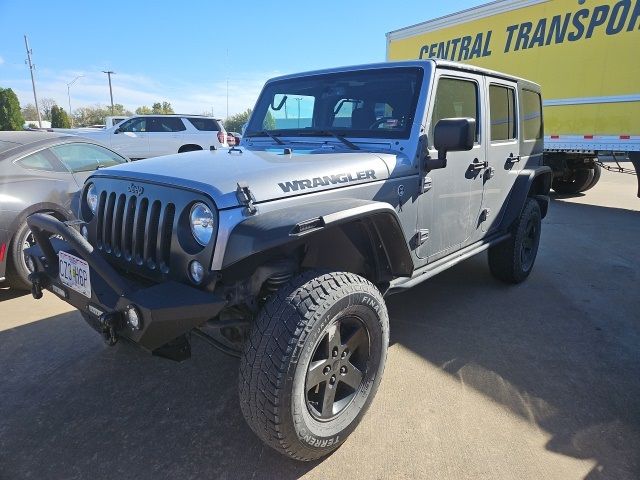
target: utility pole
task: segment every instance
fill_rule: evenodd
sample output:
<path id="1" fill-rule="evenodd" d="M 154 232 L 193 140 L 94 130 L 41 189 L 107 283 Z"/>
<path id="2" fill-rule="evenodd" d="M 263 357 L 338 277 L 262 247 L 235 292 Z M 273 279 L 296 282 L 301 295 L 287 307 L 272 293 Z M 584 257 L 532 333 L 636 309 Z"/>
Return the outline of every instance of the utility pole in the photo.
<path id="1" fill-rule="evenodd" d="M 32 84 L 35 104 L 36 109 L 38 117 L 39 128 L 42 128 L 42 124 L 41 115 L 39 108 L 37 96 L 36 91 L 34 76 L 33 70 L 35 69 L 35 65 L 33 65 L 31 59 L 32 51 L 29 47 L 27 37 L 28 36 L 24 35 L 25 45 L 27 53 L 28 59 L 28 65 L 29 65 Z"/>
<path id="2" fill-rule="evenodd" d="M 226 86 L 226 119 L 230 118 L 229 117 L 229 51 L 227 47 L 226 52 L 226 67 L 227 71 Z"/>
<path id="3" fill-rule="evenodd" d="M 111 108 L 111 114 L 114 115 L 114 107 L 112 90 L 111 75 L 116 73 L 112 71 L 102 71 L 102 73 L 104 73 L 108 75 L 109 87 L 110 92 Z"/>
<path id="4" fill-rule="evenodd" d="M 71 121 L 71 126 L 73 126 L 73 119 L 71 111 L 71 110 L 70 87 L 80 78 L 85 76 L 83 75 L 79 75 L 74 78 L 70 83 L 67 83 L 68 93 L 69 114 L 69 117 Z"/>

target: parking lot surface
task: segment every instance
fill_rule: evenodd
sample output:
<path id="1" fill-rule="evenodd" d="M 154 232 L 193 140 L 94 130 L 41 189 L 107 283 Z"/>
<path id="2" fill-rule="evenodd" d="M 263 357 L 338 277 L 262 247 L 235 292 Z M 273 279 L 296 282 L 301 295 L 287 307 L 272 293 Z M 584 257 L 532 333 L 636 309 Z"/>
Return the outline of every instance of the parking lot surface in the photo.
<path id="1" fill-rule="evenodd" d="M 633 176 L 604 172 L 601 181 L 586 194 L 570 198 L 555 198 L 544 224 L 538 260 L 529 281 L 516 287 L 502 285 L 489 275 L 485 256 L 476 257 L 407 292 L 388 298 L 392 334 L 386 370 L 377 398 L 357 430 L 340 449 L 324 460 L 306 464 L 291 461 L 264 447 L 242 420 L 237 397 L 237 360 L 223 355 L 195 338 L 192 359 L 180 364 L 147 355 L 120 343 L 111 349 L 68 306 L 50 294 L 40 301 L 0 289 L 0 479 L 202 478 L 223 479 L 365 478 L 370 479 L 640 479 L 640 201 Z"/>

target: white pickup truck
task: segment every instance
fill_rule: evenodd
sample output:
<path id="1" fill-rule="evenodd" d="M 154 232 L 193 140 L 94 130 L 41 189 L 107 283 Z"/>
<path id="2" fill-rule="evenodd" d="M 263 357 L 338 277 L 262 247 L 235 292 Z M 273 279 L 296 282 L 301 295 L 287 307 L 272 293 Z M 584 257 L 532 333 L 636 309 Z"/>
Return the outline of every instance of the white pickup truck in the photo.
<path id="1" fill-rule="evenodd" d="M 210 117 L 194 115 L 135 115 L 112 127 L 103 129 L 85 129 L 72 132 L 78 135 L 96 140 L 132 159 L 138 159 L 197 150 L 208 150 L 212 147 L 228 147 L 226 131 L 220 121 Z"/>

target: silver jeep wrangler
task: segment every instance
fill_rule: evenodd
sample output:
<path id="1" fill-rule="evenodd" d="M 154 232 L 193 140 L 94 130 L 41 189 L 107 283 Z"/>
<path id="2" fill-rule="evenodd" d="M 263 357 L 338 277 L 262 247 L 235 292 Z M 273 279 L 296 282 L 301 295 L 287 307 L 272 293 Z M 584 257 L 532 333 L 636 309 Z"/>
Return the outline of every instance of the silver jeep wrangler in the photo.
<path id="1" fill-rule="evenodd" d="M 27 251 L 34 296 L 40 298 L 45 287 L 77 308 L 110 345 L 122 338 L 158 355 L 179 360 L 189 357 L 191 335 L 199 336 L 225 352 L 240 357 L 239 394 L 243 414 L 253 431 L 272 448 L 299 460 L 317 459 L 337 448 L 356 427 L 372 401 L 382 377 L 389 337 L 389 321 L 384 296 L 413 286 L 487 248 L 491 274 L 508 283 L 520 283 L 531 273 L 539 245 L 541 220 L 547 213 L 552 172 L 542 164 L 543 125 L 539 85 L 504 74 L 451 62 L 428 60 L 340 68 L 280 77 L 267 82 L 257 102 L 240 147 L 166 156 L 96 171 L 83 187 L 80 222 L 65 223 L 38 213 L 27 220 L 38 242 Z"/>

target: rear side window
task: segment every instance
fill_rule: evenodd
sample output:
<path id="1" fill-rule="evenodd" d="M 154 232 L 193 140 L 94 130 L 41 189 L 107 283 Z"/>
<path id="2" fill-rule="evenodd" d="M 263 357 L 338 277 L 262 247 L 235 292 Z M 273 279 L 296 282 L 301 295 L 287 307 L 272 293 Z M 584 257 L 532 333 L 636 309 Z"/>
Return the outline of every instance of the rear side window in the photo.
<path id="1" fill-rule="evenodd" d="M 202 131 L 220 131 L 221 129 L 218 123 L 215 119 L 209 118 L 187 118 L 197 130 Z"/>
<path id="2" fill-rule="evenodd" d="M 515 98 L 514 89 L 507 87 L 495 85 L 490 85 L 489 89 L 490 111 L 491 141 L 498 141 L 511 140 L 516 138 L 515 108 Z"/>
<path id="3" fill-rule="evenodd" d="M 46 151 L 42 150 L 44 151 L 37 152 L 24 157 L 16 162 L 18 164 L 23 167 L 32 170 L 51 171 L 57 170 L 47 156 Z"/>
<path id="4" fill-rule="evenodd" d="M 83 143 L 69 143 L 51 147 L 52 151 L 61 162 L 72 172 L 92 171 L 98 168 L 107 167 L 127 162 L 126 159 L 107 149 L 96 145 Z"/>
<path id="5" fill-rule="evenodd" d="M 476 143 L 479 139 L 478 89 L 475 82 L 466 80 L 449 78 L 441 78 L 438 83 L 429 135 L 431 145 L 433 145 L 433 133 L 435 126 L 439 120 L 447 118 L 458 118 L 463 117 L 474 118 L 476 121 Z"/>
<path id="6" fill-rule="evenodd" d="M 524 123 L 523 127 L 525 140 L 541 139 L 543 135 L 542 122 L 542 114 L 541 97 L 538 92 L 527 90 L 523 90 L 523 94 L 522 98 L 524 117 Z"/>
<path id="7" fill-rule="evenodd" d="M 159 132 L 163 133 L 172 132 L 178 132 L 186 130 L 186 129 L 181 119 L 176 117 L 153 117 L 148 120 L 148 125 L 147 132 Z"/>

